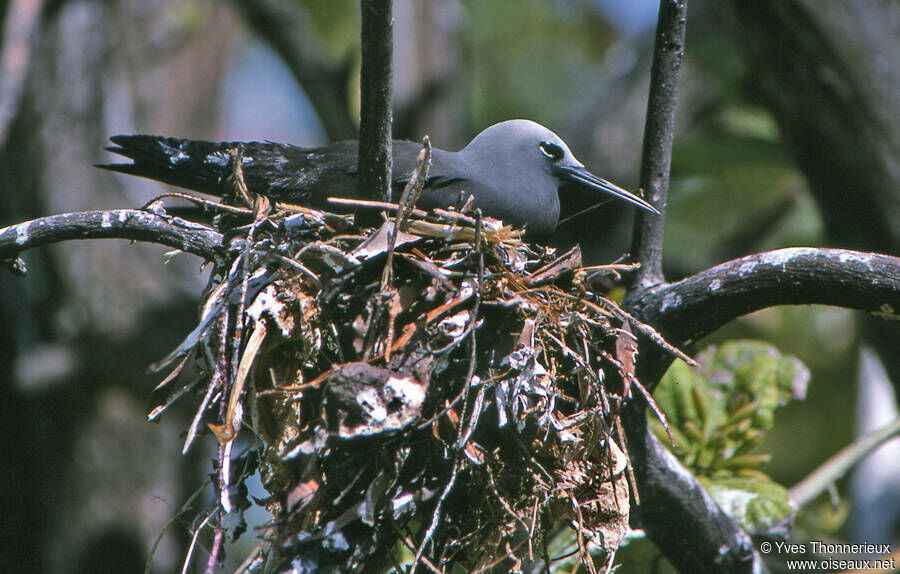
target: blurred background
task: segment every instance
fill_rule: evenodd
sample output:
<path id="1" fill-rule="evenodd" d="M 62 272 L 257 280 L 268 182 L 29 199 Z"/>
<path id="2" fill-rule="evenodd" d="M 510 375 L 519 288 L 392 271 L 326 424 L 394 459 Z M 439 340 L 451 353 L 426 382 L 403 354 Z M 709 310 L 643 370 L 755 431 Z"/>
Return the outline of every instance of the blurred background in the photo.
<path id="1" fill-rule="evenodd" d="M 165 189 L 153 183 L 92 168 L 113 159 L 104 149 L 113 133 L 150 133 L 213 140 L 270 140 L 312 146 L 355 137 L 358 123 L 359 3 L 355 0 L 7 0 L 0 3 L 0 226 L 59 212 L 140 206 Z M 157 425 L 144 422 L 148 395 L 159 380 L 144 371 L 192 329 L 206 272 L 194 257 L 121 241 L 72 242 L 26 253 L 27 277 L 0 274 L 0 417 L 5 458 L 0 486 L 0 572 L 141 572 L 163 528 L 151 572 L 179 572 L 190 537 L 190 521 L 209 491 L 182 516 L 177 513 L 211 471 L 211 449 L 179 454 L 195 401 L 183 399 Z M 665 238 L 666 276 L 671 281 L 743 254 L 786 246 L 832 246 L 900 254 L 900 4 L 875 0 L 770 0 L 753 3 L 691 0 Z M 394 137 L 418 140 L 427 133 L 438 148 L 458 149 L 485 126 L 510 118 L 531 118 L 556 130 L 591 170 L 631 190 L 637 187 L 657 2 L 602 0 L 394 0 Z M 832 307 L 784 307 L 749 315 L 701 342 L 693 350 L 735 337 L 763 339 L 800 358 L 813 372 L 807 399 L 780 410 L 774 430 L 760 450 L 775 454 L 766 472 L 786 486 L 793 485 L 857 435 L 897 418 L 894 381 L 900 383 L 900 339 L 896 325 Z M 900 533 L 900 444 L 882 446 L 861 472 L 799 514 L 794 533 L 797 541 L 831 539 L 894 543 Z M 563 225 L 558 244 L 581 243 L 589 264 L 612 261 L 630 248 L 631 210 L 613 202 Z M 228 554 L 232 569 L 256 542 L 247 534 Z"/>

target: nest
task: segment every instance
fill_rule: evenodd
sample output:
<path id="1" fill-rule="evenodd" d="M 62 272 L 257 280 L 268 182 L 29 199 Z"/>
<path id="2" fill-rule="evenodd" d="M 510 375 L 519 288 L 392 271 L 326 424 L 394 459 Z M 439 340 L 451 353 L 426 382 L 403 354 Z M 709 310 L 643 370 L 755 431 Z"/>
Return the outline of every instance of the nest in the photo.
<path id="1" fill-rule="evenodd" d="M 350 216 L 269 202 L 243 188 L 239 170 L 234 177 L 235 200 L 253 208 L 223 207 L 216 225 L 228 228 L 229 250 L 216 264 L 195 331 L 154 369 L 171 371 L 158 389 L 165 397 L 149 416 L 156 419 L 174 399 L 192 388 L 201 397 L 184 450 L 207 428 L 218 438 L 217 501 L 204 515 L 218 537 L 240 535 L 248 502 L 244 481 L 258 470 L 270 497 L 263 501 L 273 519 L 257 531 L 261 543 L 240 569 L 244 572 L 447 571 L 456 564 L 470 571 L 515 571 L 558 558 L 549 555 L 548 541 L 570 527 L 570 557 L 594 572 L 594 554 L 606 552 L 610 561 L 628 526 L 630 469 L 618 412 L 636 391 L 646 394 L 634 376 L 637 329 L 666 346 L 652 330 L 629 316 L 612 300 L 590 288 L 597 276 L 617 276 L 627 265 L 584 268 L 577 248 L 562 255 L 522 242 L 521 233 L 466 207 L 426 213 L 409 206 L 390 205 L 381 227 L 357 227 Z M 178 387 L 172 383 L 193 358 L 199 358 L 204 372 L 196 382 Z"/>

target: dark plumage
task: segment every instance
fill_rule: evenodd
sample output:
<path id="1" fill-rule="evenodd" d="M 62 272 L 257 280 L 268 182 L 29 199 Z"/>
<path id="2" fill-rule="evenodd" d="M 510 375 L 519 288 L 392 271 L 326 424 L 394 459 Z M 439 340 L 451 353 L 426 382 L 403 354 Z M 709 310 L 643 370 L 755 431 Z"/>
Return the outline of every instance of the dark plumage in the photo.
<path id="1" fill-rule="evenodd" d="M 642 199 L 588 172 L 574 156 L 562 139 L 547 128 L 528 120 L 509 120 L 484 129 L 459 153 L 433 149 L 431 168 L 425 189 L 417 203 L 420 208 L 446 207 L 456 204 L 461 190 L 474 195 L 474 205 L 488 215 L 525 228 L 530 234 L 550 234 L 556 229 L 560 215 L 559 189 L 565 185 L 578 184 L 618 197 L 653 213 L 659 212 Z M 271 142 L 244 143 L 242 168 L 248 188 L 278 201 L 323 207 L 328 196 L 359 198 L 356 181 L 358 141 L 343 141 L 319 148 L 306 148 Z M 118 172 L 141 176 L 212 195 L 222 195 L 222 179 L 230 173 L 230 151 L 236 144 L 229 142 L 219 143 L 143 135 L 118 135 L 110 138 L 115 145 L 108 150 L 131 159 L 133 163 L 99 166 Z M 396 200 L 414 167 L 420 144 L 407 141 L 393 141 L 393 187 Z"/>

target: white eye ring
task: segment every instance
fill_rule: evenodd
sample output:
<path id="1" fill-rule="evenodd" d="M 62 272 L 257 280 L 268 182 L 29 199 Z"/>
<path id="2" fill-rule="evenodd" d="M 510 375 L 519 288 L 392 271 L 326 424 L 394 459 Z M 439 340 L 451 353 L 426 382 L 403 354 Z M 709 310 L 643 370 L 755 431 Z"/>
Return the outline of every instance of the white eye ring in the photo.
<path id="1" fill-rule="evenodd" d="M 562 159 L 564 155 L 562 148 L 558 145 L 552 142 L 545 141 L 540 143 L 540 149 L 543 154 L 554 162 Z"/>

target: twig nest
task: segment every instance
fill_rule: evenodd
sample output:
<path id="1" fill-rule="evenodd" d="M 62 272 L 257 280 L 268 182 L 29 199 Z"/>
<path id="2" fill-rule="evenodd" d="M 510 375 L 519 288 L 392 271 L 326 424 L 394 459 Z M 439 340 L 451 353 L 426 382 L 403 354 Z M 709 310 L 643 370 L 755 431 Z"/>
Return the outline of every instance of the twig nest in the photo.
<path id="1" fill-rule="evenodd" d="M 229 255 L 215 272 L 198 328 L 168 359 L 168 364 L 195 354 L 204 360 L 207 378 L 189 442 L 205 422 L 213 429 L 225 453 L 228 481 L 220 480 L 220 503 L 225 511 L 239 512 L 234 487 L 254 471 L 254 464 L 234 465 L 229 452 L 244 425 L 258 438 L 252 449 L 270 497 L 265 502 L 274 519 L 262 531 L 263 544 L 250 570 L 273 572 L 376 571 L 402 561 L 440 570 L 452 562 L 475 570 L 492 564 L 515 569 L 544 556 L 549 534 L 561 523 L 575 529 L 570 541 L 593 570 L 591 551 L 615 551 L 627 527 L 629 504 L 627 452 L 617 415 L 634 384 L 635 349 L 630 331 L 638 326 L 615 303 L 585 286 L 578 248 L 561 255 L 523 243 L 518 232 L 494 220 L 447 211 L 411 217 L 401 231 L 390 218 L 381 228 L 356 230 L 341 216 L 307 210 L 300 216 L 279 210 L 257 215 L 234 235 Z"/>

